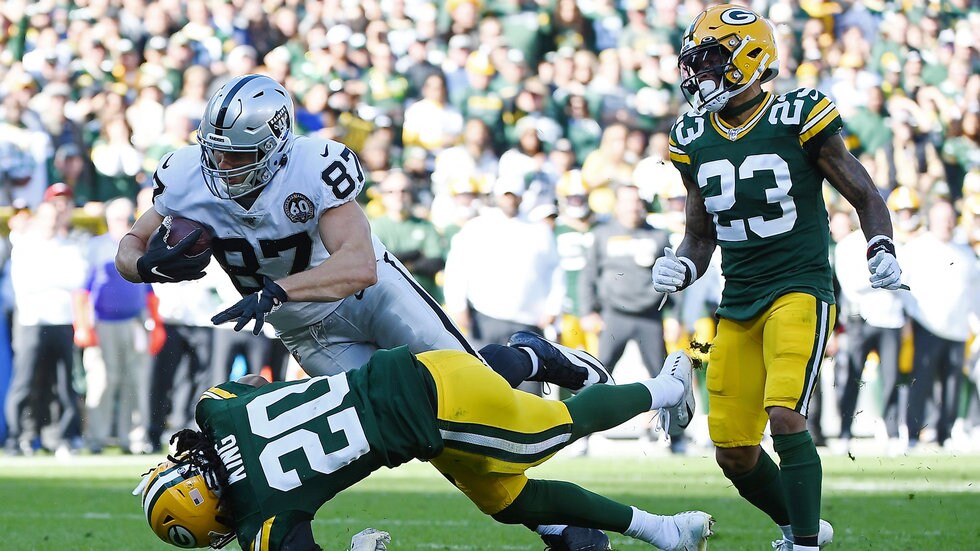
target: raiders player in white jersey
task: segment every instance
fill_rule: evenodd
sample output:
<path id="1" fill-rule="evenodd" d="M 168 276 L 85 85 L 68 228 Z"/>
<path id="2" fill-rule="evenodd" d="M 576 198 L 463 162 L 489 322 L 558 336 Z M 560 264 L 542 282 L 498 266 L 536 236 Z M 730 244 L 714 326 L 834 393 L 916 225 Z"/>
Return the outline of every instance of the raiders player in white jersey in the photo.
<path id="1" fill-rule="evenodd" d="M 245 298 L 212 319 L 215 325 L 234 320 L 238 331 L 254 320 L 253 333 L 258 334 L 266 318 L 298 362 L 311 376 L 330 375 L 364 366 L 374 350 L 407 345 L 413 354 L 438 349 L 462 350 L 481 358 L 438 304 L 416 282 L 401 263 L 372 235 L 366 215 L 355 201 L 364 184 L 364 174 L 355 153 L 339 142 L 293 135 L 293 103 L 287 91 L 276 81 L 263 75 L 245 75 L 229 81 L 210 99 L 198 131 L 198 142 L 165 156 L 154 174 L 154 208 L 141 215 L 119 246 L 115 263 L 121 275 L 131 282 L 170 282 L 202 278 L 211 254 L 188 257 L 183 253 L 200 235 L 195 231 L 171 248 L 157 229 L 169 214 L 203 223 L 211 232 L 211 252 Z M 491 345 L 480 350 L 485 361 L 514 386 L 526 378 L 555 383 L 574 390 L 611 380 L 599 362 L 581 352 L 555 347 L 532 334 L 515 335 L 511 346 Z M 594 549 L 608 549 L 608 539 L 601 531 L 559 526 L 540 526 L 537 530 L 554 549 L 582 548 L 582 542 L 595 542 Z M 522 362 L 494 360 L 513 353 L 524 357 Z M 503 366 L 526 365 L 526 371 L 504 371 Z"/>
<path id="2" fill-rule="evenodd" d="M 459 349 L 476 354 L 457 328 L 371 232 L 366 216 L 355 200 L 365 181 L 359 161 L 350 149 L 335 141 L 293 136 L 292 101 L 282 86 L 266 76 L 248 75 L 229 82 L 210 100 L 199 130 L 199 145 L 188 145 L 164 157 L 154 175 L 154 209 L 142 215 L 120 246 L 117 262 L 121 275 L 132 281 L 175 281 L 197 273 L 183 274 L 182 268 L 140 263 L 150 237 L 167 215 L 192 219 L 206 225 L 212 234 L 212 252 L 243 296 L 274 303 L 266 318 L 303 368 L 312 375 L 329 375 L 363 366 L 374 350 L 405 345 L 417 352 L 440 348 Z M 258 317 L 253 330 L 257 334 L 264 319 Z"/>

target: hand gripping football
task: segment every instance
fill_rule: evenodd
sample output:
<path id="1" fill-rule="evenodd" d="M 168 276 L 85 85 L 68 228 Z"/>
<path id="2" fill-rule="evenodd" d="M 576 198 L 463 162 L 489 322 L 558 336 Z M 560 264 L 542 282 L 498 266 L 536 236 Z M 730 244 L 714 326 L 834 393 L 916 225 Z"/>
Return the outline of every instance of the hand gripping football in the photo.
<path id="1" fill-rule="evenodd" d="M 212 236 L 209 229 L 201 223 L 186 218 L 170 216 L 165 216 L 161 229 L 165 232 L 165 240 L 168 246 L 172 247 L 176 245 L 185 237 L 197 229 L 203 230 L 195 243 L 185 251 L 185 256 L 196 256 L 210 249 Z"/>

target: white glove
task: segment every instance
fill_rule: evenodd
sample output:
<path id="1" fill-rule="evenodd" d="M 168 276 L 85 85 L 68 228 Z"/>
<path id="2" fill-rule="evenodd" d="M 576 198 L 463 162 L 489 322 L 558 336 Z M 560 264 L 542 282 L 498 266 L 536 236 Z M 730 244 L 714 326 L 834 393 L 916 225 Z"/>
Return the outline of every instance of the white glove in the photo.
<path id="1" fill-rule="evenodd" d="M 890 238 L 879 235 L 871 239 L 867 250 L 868 266 L 871 273 L 870 280 L 872 288 L 882 288 L 890 290 L 895 290 L 902 288 L 901 281 L 901 269 L 897 261 L 894 244 Z"/>
<path id="2" fill-rule="evenodd" d="M 657 258 L 652 269 L 652 277 L 654 288 L 657 292 L 670 293 L 678 291 L 690 285 L 697 277 L 696 268 L 691 260 L 685 257 L 677 257 L 670 247 L 665 247 L 664 256 Z"/>
<path id="3" fill-rule="evenodd" d="M 350 551 L 387 551 L 387 544 L 391 542 L 391 538 L 389 533 L 371 528 L 367 528 L 352 537 Z"/>

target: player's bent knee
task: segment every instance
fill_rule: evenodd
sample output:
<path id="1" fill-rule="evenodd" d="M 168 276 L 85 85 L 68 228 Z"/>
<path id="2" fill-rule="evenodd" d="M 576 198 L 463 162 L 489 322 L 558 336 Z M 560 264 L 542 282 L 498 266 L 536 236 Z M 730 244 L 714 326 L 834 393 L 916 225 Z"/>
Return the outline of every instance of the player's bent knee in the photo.
<path id="1" fill-rule="evenodd" d="M 758 461 L 760 449 L 757 445 L 750 447 L 716 448 L 715 458 L 717 463 L 722 470 L 724 475 L 729 478 L 746 474 L 753 469 Z"/>
<path id="2" fill-rule="evenodd" d="M 806 430 L 806 419 L 803 415 L 796 411 L 785 407 L 775 406 L 768 409 L 770 424 L 770 429 L 773 434 L 793 434 Z"/>
<path id="3" fill-rule="evenodd" d="M 490 515 L 495 521 L 505 524 L 523 524 L 528 523 L 528 519 L 534 516 L 537 509 L 538 495 L 538 484 L 533 480 L 529 480 L 518 496 L 509 505 L 498 512 Z M 535 521 L 531 524 L 538 524 Z"/>

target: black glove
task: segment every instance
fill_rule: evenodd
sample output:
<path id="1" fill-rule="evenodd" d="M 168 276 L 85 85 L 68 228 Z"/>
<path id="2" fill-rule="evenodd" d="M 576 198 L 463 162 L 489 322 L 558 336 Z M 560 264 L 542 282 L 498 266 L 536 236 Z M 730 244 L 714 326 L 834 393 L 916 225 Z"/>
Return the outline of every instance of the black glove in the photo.
<path id="1" fill-rule="evenodd" d="M 234 328 L 235 331 L 240 331 L 250 320 L 254 319 L 255 323 L 252 331 L 254 335 L 258 335 L 264 324 L 265 315 L 276 310 L 288 300 L 287 293 L 271 279 L 264 276 L 264 286 L 260 291 L 245 297 L 233 306 L 214 316 L 211 320 L 213 324 L 218 325 L 237 318 L 237 322 Z"/>
<path id="2" fill-rule="evenodd" d="M 174 282 L 199 279 L 205 276 L 205 269 L 210 261 L 210 249 L 195 256 L 188 256 L 183 253 L 196 242 L 203 230 L 197 228 L 172 247 L 168 246 L 165 240 L 164 231 L 159 231 L 152 237 L 144 254 L 137 262 L 137 270 L 143 282 L 147 283 L 158 282 Z"/>

